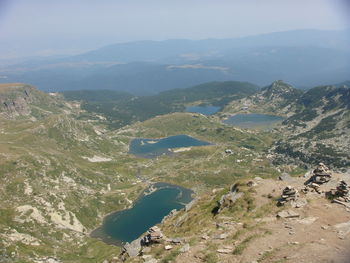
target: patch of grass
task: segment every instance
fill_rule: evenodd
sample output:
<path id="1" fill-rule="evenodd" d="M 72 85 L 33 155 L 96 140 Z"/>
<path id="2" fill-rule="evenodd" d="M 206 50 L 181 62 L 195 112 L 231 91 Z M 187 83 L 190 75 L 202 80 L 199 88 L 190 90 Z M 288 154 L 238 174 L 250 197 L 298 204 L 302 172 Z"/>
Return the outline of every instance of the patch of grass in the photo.
<path id="1" fill-rule="evenodd" d="M 177 250 L 173 250 L 161 260 L 162 263 L 166 263 L 171 262 L 176 259 L 176 258 L 180 253 L 178 249 Z"/>
<path id="2" fill-rule="evenodd" d="M 210 252 L 206 254 L 204 258 L 204 262 L 209 263 L 217 263 L 219 259 L 217 254 L 215 253 L 217 252 Z"/>
<path id="3" fill-rule="evenodd" d="M 233 252 L 234 255 L 241 255 L 243 252 L 247 247 L 249 243 L 249 242 L 258 237 L 258 235 L 252 235 L 246 238 L 237 246 L 235 248 Z"/>

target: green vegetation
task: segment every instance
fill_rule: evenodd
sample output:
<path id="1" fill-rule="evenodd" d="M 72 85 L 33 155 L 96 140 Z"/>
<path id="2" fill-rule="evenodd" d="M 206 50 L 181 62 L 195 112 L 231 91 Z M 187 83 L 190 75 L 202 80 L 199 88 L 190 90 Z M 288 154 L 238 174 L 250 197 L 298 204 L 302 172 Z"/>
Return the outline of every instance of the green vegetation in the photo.
<path id="1" fill-rule="evenodd" d="M 186 89 L 172 90 L 148 97 L 133 97 L 129 94 L 116 92 L 78 91 L 63 93 L 69 100 L 82 100 L 83 113 L 74 102 L 67 102 L 59 95 L 48 95 L 27 86 L 11 89 L 0 87 L 0 95 L 8 101 L 24 97 L 28 88 L 30 94 L 23 111 L 19 110 L 11 117 L 3 106 L 0 110 L 0 182 L 2 186 L 0 193 L 0 232 L 7 243 L 11 235 L 28 235 L 34 239 L 28 244 L 19 239 L 14 241 L 6 248 L 8 253 L 20 251 L 18 260 L 22 263 L 34 258 L 39 259 L 49 255 L 57 255 L 63 262 L 100 262 L 119 254 L 120 249 L 91 238 L 86 234 L 100 225 L 104 215 L 114 211 L 127 208 L 151 182 L 161 182 L 172 183 L 191 188 L 201 197 L 189 212 L 179 211 L 162 230 L 168 236 L 189 236 L 192 245 L 202 241 L 198 235 L 203 229 L 214 232 L 217 227 L 212 222 L 220 223 L 220 217 L 231 217 L 233 221 L 240 222 L 242 226 L 226 238 L 227 245 L 236 243 L 234 253 L 239 256 L 253 239 L 267 233 L 255 219 L 263 217 L 275 209 L 271 202 L 260 205 L 254 201 L 255 193 L 247 184 L 247 179 L 256 177 L 273 178 L 280 175 L 274 164 L 283 165 L 297 161 L 302 164 L 314 164 L 321 161 L 340 167 L 349 166 L 347 147 L 335 149 L 331 141 L 335 137 L 346 138 L 346 127 L 349 127 L 348 88 L 317 88 L 303 95 L 298 91 L 278 96 L 279 104 L 263 108 L 270 110 L 292 101 L 296 103 L 291 107 L 296 113 L 285 121 L 281 130 L 242 130 L 223 124 L 218 115 L 212 116 L 181 112 L 189 105 L 209 104 L 223 107 L 230 101 L 237 103 L 244 97 L 251 95 L 256 91 L 256 87 L 248 83 L 233 82 L 209 83 Z M 159 138 L 183 134 L 213 143 L 207 146 L 193 147 L 187 151 L 180 151 L 171 156 L 163 156 L 153 159 L 143 159 L 128 154 L 128 144 L 134 137 L 149 138 Z M 243 195 L 232 207 L 225 208 L 218 217 L 212 213 L 220 197 L 228 192 L 228 186 L 237 182 Z M 177 249 L 165 252 L 163 248 L 153 252 L 163 262 L 170 262 L 180 255 Z M 206 241 L 210 250 L 204 251 L 202 257 L 208 262 L 218 262 L 218 256 L 212 251 L 218 249 L 215 241 Z M 275 85 L 273 89 L 264 91 L 271 97 L 270 104 L 278 90 Z M 278 156 L 270 160 L 271 146 Z M 297 174 L 304 172 L 300 166 L 293 171 Z M 322 103 L 310 100 L 313 96 L 317 97 Z M 230 149 L 233 153 L 227 154 L 225 149 Z M 35 245 L 34 241 L 38 241 L 40 246 Z M 186 221 L 180 219 L 187 215 Z M 120 128 L 111 130 L 111 126 Z M 285 88 L 291 88 L 280 83 Z"/>
<path id="2" fill-rule="evenodd" d="M 134 97 L 126 93 L 113 91 L 98 91 L 94 90 L 68 91 L 63 93 L 66 99 L 73 100 L 79 100 L 83 101 L 82 108 L 91 114 L 96 113 L 105 116 L 107 120 L 106 123 L 113 128 L 118 128 L 137 121 L 142 121 L 156 116 L 185 110 L 185 106 L 192 103 L 203 104 L 209 104 L 222 107 L 232 100 L 241 98 L 245 96 L 250 95 L 257 91 L 258 87 L 252 84 L 244 82 L 226 81 L 228 82 L 212 82 L 203 84 L 189 88 L 183 89 L 176 89 L 162 92 L 157 95 L 152 96 Z"/>

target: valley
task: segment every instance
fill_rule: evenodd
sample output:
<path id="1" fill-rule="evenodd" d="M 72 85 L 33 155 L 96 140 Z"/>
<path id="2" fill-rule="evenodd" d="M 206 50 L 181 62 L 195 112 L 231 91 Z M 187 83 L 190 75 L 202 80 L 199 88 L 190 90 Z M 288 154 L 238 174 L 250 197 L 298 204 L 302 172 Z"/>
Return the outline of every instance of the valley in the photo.
<path id="1" fill-rule="evenodd" d="M 164 215 L 174 208 L 179 209 L 164 219 L 156 218 L 158 223 L 172 248 L 164 250 L 163 242 L 149 245 L 143 254 L 161 262 L 249 262 L 257 259 L 261 262 L 275 262 L 284 257 L 286 248 L 292 248 L 294 244 L 271 244 L 273 249 L 262 247 L 263 255 L 253 249 L 259 237 L 267 240 L 277 234 L 281 221 L 268 220 L 281 210 L 274 203 L 285 183 L 276 179 L 286 173 L 292 178 L 290 184 L 300 187 L 304 174 L 321 161 L 338 174 L 333 178 L 343 178 L 349 170 L 349 87 L 321 86 L 303 92 L 281 81 L 277 81 L 261 89 L 252 84 L 239 82 L 208 83 L 184 90 L 176 89 L 148 97 L 137 97 L 123 93 L 113 93 L 98 97 L 95 92 L 85 91 L 66 93 L 44 93 L 27 84 L 0 84 L 0 181 L 0 213 L 1 259 L 22 262 L 119 262 L 123 247 L 111 245 L 89 235 L 102 225 L 107 215 L 137 207 L 137 200 L 147 188 L 156 183 L 165 183 L 193 190 L 194 201 L 183 210 L 184 204 L 165 209 Z M 248 128 L 225 124 L 223 120 L 235 114 L 279 115 L 283 120 L 271 127 Z M 309 203 L 310 209 L 302 208 L 301 216 L 308 218 L 317 212 L 321 222 L 325 213 L 322 202 L 329 202 L 329 209 L 340 215 L 329 223 L 337 224 L 349 219 L 345 208 L 311 195 Z M 243 196 L 216 217 L 213 213 L 221 196 L 229 192 L 228 187 L 237 182 Z M 132 150 L 133 142 L 141 146 L 157 147 L 161 143 L 161 154 L 171 150 L 171 154 L 155 155 L 147 159 Z M 210 115 L 186 111 L 186 107 L 208 105 L 220 107 L 219 112 Z M 192 249 L 180 253 L 180 246 L 172 244 L 171 238 L 179 238 Z M 183 135 L 191 143 L 165 141 Z M 124 258 L 128 262 L 147 261 L 138 256 Z M 306 239 L 298 236 L 293 241 L 298 248 Z M 137 116 L 137 118 L 126 117 L 122 123 L 117 116 Z M 151 213 L 145 206 L 141 213 Z M 160 108 L 161 103 L 168 108 L 164 111 Z M 215 238 L 225 232 L 228 236 Z M 328 129 L 320 129 L 324 122 Z M 247 185 L 252 180 L 255 188 Z M 328 147 L 321 153 L 320 147 Z M 343 247 L 341 240 L 336 246 Z"/>
<path id="2" fill-rule="evenodd" d="M 48 1 L 40 0 L 0 0 L 0 263 L 350 263 L 350 2 L 346 0 L 269 0 L 134 1 L 107 0 L 101 1 L 73 0 Z"/>

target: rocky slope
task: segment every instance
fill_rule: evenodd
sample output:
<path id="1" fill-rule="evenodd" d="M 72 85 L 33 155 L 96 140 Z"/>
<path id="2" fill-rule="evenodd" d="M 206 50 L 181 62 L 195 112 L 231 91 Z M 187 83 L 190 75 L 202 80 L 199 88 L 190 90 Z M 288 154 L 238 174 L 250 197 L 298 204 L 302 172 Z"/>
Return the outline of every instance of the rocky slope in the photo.
<path id="1" fill-rule="evenodd" d="M 300 161 L 305 163 L 314 164 L 321 160 L 328 165 L 339 168 L 350 167 L 350 88 L 346 86 L 339 87 L 331 86 L 320 86 L 312 89 L 308 91 L 299 98 L 295 104 L 297 108 L 296 113 L 284 121 L 281 130 L 284 135 L 282 139 L 276 143 L 273 149 L 282 159 L 277 161 L 285 162 L 287 160 L 283 156 L 289 156 Z"/>
<path id="2" fill-rule="evenodd" d="M 242 262 L 306 262 L 310 263 L 327 262 L 347 263 L 349 258 L 350 232 L 350 203 L 341 203 L 333 202 L 327 198 L 328 194 L 338 187 L 341 179 L 345 187 L 347 196 L 350 191 L 348 174 L 331 174 L 331 180 L 320 186 L 316 192 L 313 187 L 305 188 L 304 183 L 309 180 L 312 173 L 307 173 L 306 176 L 300 175 L 295 177 L 285 176 L 279 181 L 257 177 L 239 181 L 233 187 L 216 189 L 204 193 L 182 211 L 173 213 L 159 224 L 157 230 L 157 238 L 147 244 L 134 248 L 132 257 L 126 256 L 126 262 L 225 262 L 229 263 Z M 281 196 L 289 200 L 281 206 L 279 202 Z M 288 197 L 294 193 L 294 199 Z M 311 189 L 309 192 L 303 189 Z M 127 249 L 126 253 L 131 251 Z"/>
<path id="3" fill-rule="evenodd" d="M 276 114 L 286 116 L 291 116 L 295 112 L 296 108 L 296 102 L 303 92 L 280 80 L 274 82 L 270 85 L 263 88 L 258 92 L 252 95 L 239 100 L 235 100 L 230 103 L 224 110 L 225 114 L 230 114 L 240 112 L 250 112 L 265 113 Z"/>
<path id="4" fill-rule="evenodd" d="M 137 189 L 128 180 L 129 175 L 120 171 L 118 163 L 122 161 L 119 152 L 125 146 L 120 142 L 112 140 L 103 135 L 103 130 L 87 122 L 83 122 L 75 119 L 75 107 L 58 97 L 43 93 L 30 86 L 13 84 L 1 87 L 1 100 L 12 105 L 8 109 L 5 105 L 1 108 L 0 123 L 0 250 L 0 261 L 27 262 L 96 262 L 107 254 L 119 253 L 117 248 L 108 246 L 99 241 L 89 238 L 88 233 L 97 226 L 106 213 L 130 206 L 125 197 Z M 117 186 L 126 190 L 116 190 Z M 130 199 L 135 197 L 131 194 Z"/>
<path id="5" fill-rule="evenodd" d="M 305 194 L 301 191 L 305 182 L 303 166 L 295 164 L 295 159 L 290 152 L 278 152 L 278 147 L 286 143 L 299 142 L 292 145 L 296 149 L 310 141 L 308 136 L 325 144 L 338 137 L 346 143 L 338 148 L 340 152 L 348 148 L 347 138 L 349 101 L 349 88 L 321 87 L 303 93 L 278 80 L 255 95 L 232 102 L 225 113 L 245 112 L 278 113 L 287 117 L 280 130 L 269 131 L 245 130 L 222 124 L 218 117 L 189 113 L 174 113 L 161 116 L 114 130 L 101 126 L 98 121 L 87 118 L 80 118 L 82 111 L 79 104 L 68 102 L 58 95 L 43 93 L 30 86 L 21 84 L 9 84 L 0 87 L 1 108 L 0 117 L 0 260 L 19 262 L 88 262 L 119 261 L 121 249 L 89 237 L 89 232 L 101 224 L 104 215 L 114 211 L 127 208 L 151 182 L 164 182 L 176 184 L 193 189 L 196 194 L 196 200 L 183 211 L 175 212 L 164 221 L 161 230 L 166 239 L 145 249 L 143 257 L 130 258 L 126 257 L 126 261 L 201 262 L 292 262 L 325 262 L 332 257 L 343 257 L 349 240 L 347 234 L 349 217 L 346 208 L 325 199 L 322 192 L 337 187 L 339 179 L 349 182 L 344 174 L 335 174 L 326 186 L 310 188 Z M 142 159 L 128 154 L 128 144 L 134 138 L 159 138 L 180 134 L 186 134 L 213 144 L 153 159 Z M 289 208 L 289 190 L 285 192 L 287 203 L 282 207 L 275 206 L 283 190 L 288 185 L 298 190 L 303 206 L 292 210 L 300 215 L 298 219 L 276 219 L 276 214 Z M 343 165 L 333 153 L 324 153 L 316 158 L 327 161 L 336 166 Z M 334 124 L 329 130 L 318 128 L 329 116 Z M 297 158 L 297 162 L 310 163 L 317 161 Z M 282 176 L 284 171 L 298 177 Z M 276 167 L 271 161 L 283 161 Z M 275 181 L 278 176 L 287 181 Z M 234 183 L 236 187 L 228 189 L 228 185 Z M 326 251 L 321 255 L 316 254 L 318 250 Z M 288 160 L 293 160 L 294 165 L 289 165 Z M 294 138 L 298 134 L 307 136 Z"/>
<path id="6" fill-rule="evenodd" d="M 287 84 L 281 81 L 276 81 L 259 92 L 251 96 L 238 100 L 232 101 L 224 110 L 223 117 L 237 113 L 258 113 L 280 115 L 286 118 L 276 133 L 276 138 L 279 138 L 270 153 L 274 154 L 274 161 L 276 164 L 281 163 L 297 163 L 303 165 L 315 164 L 320 161 L 332 166 L 340 168 L 349 167 L 350 165 L 349 147 L 350 143 L 350 103 L 350 88 L 345 85 L 338 86 L 322 86 L 313 88 L 305 92 L 298 90 Z"/>
<path id="7" fill-rule="evenodd" d="M 80 111 L 79 106 L 65 102 L 61 98 L 40 92 L 34 89 L 13 84 L 5 89 L 3 99 L 16 101 L 24 96 L 27 89 L 31 98 L 22 102 L 26 112 L 16 108 L 11 115 L 3 107 L 0 119 L 0 242 L 1 259 L 22 262 L 102 262 L 103 259 L 119 255 L 120 249 L 89 237 L 89 232 L 100 225 L 104 216 L 111 212 L 129 207 L 131 200 L 135 200 L 149 182 L 164 182 L 175 183 L 192 188 L 205 189 L 214 185 L 224 185 L 232 178 L 252 173 L 267 176 L 278 172 L 264 159 L 260 159 L 262 150 L 266 150 L 272 140 L 266 135 L 260 135 L 254 132 L 247 133 L 231 127 L 225 127 L 213 119 L 196 114 L 178 113 L 163 116 L 114 131 L 109 131 L 92 120 L 79 120 L 76 113 Z M 144 137 L 155 138 L 184 133 L 210 141 L 214 145 L 156 159 L 140 159 L 128 154 L 128 143 L 135 137 Z M 227 147 L 234 149 L 235 153 L 228 155 L 224 152 Z M 142 173 L 142 180 L 135 175 L 140 169 Z M 37 107 L 40 112 L 45 109 L 45 114 L 37 115 Z"/>
<path id="8" fill-rule="evenodd" d="M 56 93 L 52 93 L 49 95 L 38 90 L 34 87 L 26 84 L 16 83 L 10 83 L 8 84 L 0 84 L 0 117 L 8 119 L 28 118 L 33 120 L 37 119 L 41 119 L 45 117 L 54 113 L 69 113 L 72 107 L 71 105 L 66 102 Z"/>

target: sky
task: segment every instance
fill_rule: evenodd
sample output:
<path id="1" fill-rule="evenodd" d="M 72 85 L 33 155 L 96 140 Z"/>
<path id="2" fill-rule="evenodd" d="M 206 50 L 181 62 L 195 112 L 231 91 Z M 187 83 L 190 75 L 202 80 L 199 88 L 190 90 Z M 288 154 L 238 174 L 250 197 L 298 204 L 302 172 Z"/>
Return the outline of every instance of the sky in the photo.
<path id="1" fill-rule="evenodd" d="M 347 0 L 29 0 L 0 0 L 0 58 L 6 58 L 26 56 L 38 56 L 68 54 L 78 53 L 110 44 L 139 40 L 160 40 L 181 38 L 185 39 L 230 38 L 274 32 L 302 29 L 338 30 L 349 28 L 350 22 L 350 9 Z"/>

